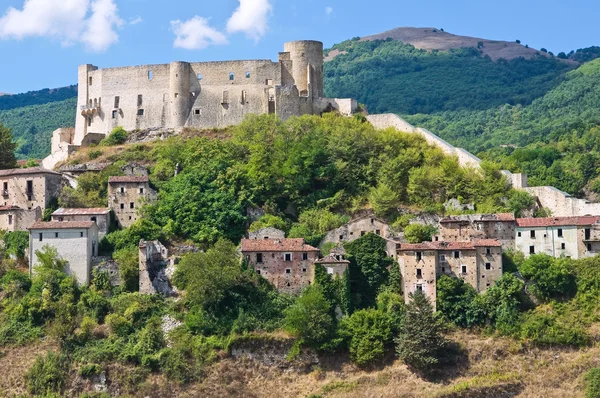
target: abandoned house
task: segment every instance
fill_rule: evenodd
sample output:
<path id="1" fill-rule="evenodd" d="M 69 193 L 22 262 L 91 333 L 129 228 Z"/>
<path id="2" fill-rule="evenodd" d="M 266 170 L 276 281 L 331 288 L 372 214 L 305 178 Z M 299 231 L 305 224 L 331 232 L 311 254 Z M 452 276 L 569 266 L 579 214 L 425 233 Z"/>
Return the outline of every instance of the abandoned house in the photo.
<path id="1" fill-rule="evenodd" d="M 49 206 L 51 201 L 58 198 L 61 190 L 62 176 L 58 173 L 38 167 L 31 168 L 0 170 L 0 205 L 5 206 L 16 206 L 25 209 L 32 210 L 39 206 L 42 212 Z"/>
<path id="2" fill-rule="evenodd" d="M 469 241 L 475 239 L 496 239 L 500 241 L 505 249 L 514 247 L 515 218 L 512 213 L 501 213 L 497 214 L 475 214 L 454 216 L 450 216 L 440 219 L 440 223 L 439 234 L 432 239 L 439 241 L 454 242 Z"/>
<path id="3" fill-rule="evenodd" d="M 10 205 L 8 206 L 0 206 L 0 230 L 11 232 L 20 231 L 25 231 L 35 222 L 41 219 L 42 213 L 39 206 L 32 209 L 24 209 L 17 206 Z"/>
<path id="4" fill-rule="evenodd" d="M 580 217 L 560 217 L 538 218 L 520 218 L 516 220 L 515 245 L 516 250 L 521 252 L 527 257 L 533 254 L 545 254 L 555 257 L 567 257 L 575 259 L 594 256 L 600 252 L 600 217 L 592 216 L 584 216 Z"/>
<path id="5" fill-rule="evenodd" d="M 248 231 L 248 238 L 256 240 L 257 239 L 285 239 L 285 232 L 281 230 L 271 227 L 266 227 L 260 229 L 256 231 Z"/>
<path id="6" fill-rule="evenodd" d="M 121 228 L 126 228 L 132 225 L 139 217 L 139 210 L 143 204 L 149 203 L 154 199 L 156 195 L 155 191 L 151 188 L 148 176 L 113 176 L 109 178 L 108 187 L 108 207 L 113 210 L 116 221 Z"/>
<path id="7" fill-rule="evenodd" d="M 29 264 L 30 274 L 33 274 L 38 261 L 36 251 L 43 251 L 45 246 L 55 247 L 59 257 L 67 262 L 65 272 L 69 275 L 75 276 L 78 282 L 83 285 L 88 285 L 91 279 L 92 257 L 98 256 L 98 228 L 95 222 L 91 221 L 66 221 L 62 222 L 55 221 L 51 222 L 36 222 L 29 229 Z"/>
<path id="8" fill-rule="evenodd" d="M 168 296 L 174 296 L 175 292 L 170 283 L 168 271 L 172 270 L 174 263 L 174 259 L 169 258 L 169 250 L 159 241 L 147 241 L 141 240 L 138 245 L 139 251 L 139 292 L 143 294 L 152 294 L 159 293 Z"/>
<path id="9" fill-rule="evenodd" d="M 248 263 L 259 274 L 273 284 L 277 290 L 287 293 L 299 294 L 306 287 L 312 283 L 314 276 L 314 263 L 318 258 L 320 250 L 305 243 L 303 238 L 297 239 L 242 239 L 241 246 L 241 252 Z"/>
<path id="10" fill-rule="evenodd" d="M 345 260 L 342 254 L 331 253 L 331 254 L 315 261 L 315 265 L 320 265 L 324 267 L 327 273 L 333 277 L 342 277 L 348 268 L 351 261 Z"/>
<path id="11" fill-rule="evenodd" d="M 96 222 L 98 229 L 98 233 L 100 241 L 109 232 L 111 224 L 111 210 L 107 208 L 61 208 L 52 213 L 51 220 L 60 222 L 67 221 L 91 221 Z"/>
<path id="12" fill-rule="evenodd" d="M 427 295 L 434 306 L 436 302 L 437 279 L 443 275 L 459 278 L 469 284 L 478 292 L 482 292 L 494 284 L 502 275 L 502 246 L 500 241 L 493 239 L 487 239 L 468 242 L 425 242 L 418 244 L 402 244 L 397 256 L 404 285 L 405 301 L 411 292 L 422 291 Z"/>
<path id="13" fill-rule="evenodd" d="M 389 225 L 383 220 L 373 215 L 367 215 L 353 219 L 335 230 L 329 231 L 321 243 L 321 245 L 328 243 L 334 243 L 336 246 L 344 243 L 353 241 L 369 233 L 373 233 L 382 237 L 387 238 L 391 237 Z"/>

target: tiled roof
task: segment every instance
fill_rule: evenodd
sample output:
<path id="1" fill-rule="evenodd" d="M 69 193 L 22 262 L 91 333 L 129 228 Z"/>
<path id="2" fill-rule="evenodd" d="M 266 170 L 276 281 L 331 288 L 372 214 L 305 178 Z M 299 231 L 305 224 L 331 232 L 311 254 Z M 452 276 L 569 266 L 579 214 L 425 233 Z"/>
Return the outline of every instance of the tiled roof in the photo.
<path id="1" fill-rule="evenodd" d="M 61 174 L 50 170 L 39 167 L 33 167 L 31 168 L 18 168 L 14 169 L 0 170 L 0 177 L 14 176 L 19 175 L 42 174 L 50 174 L 59 175 Z"/>
<path id="2" fill-rule="evenodd" d="M 506 222 L 515 221 L 515 216 L 511 213 L 499 213 L 495 214 L 486 214 L 450 216 L 444 218 L 440 220 L 440 223 L 466 222 L 473 222 L 477 221 L 484 222 L 498 222 L 496 221 Z"/>
<path id="3" fill-rule="evenodd" d="M 539 227 L 562 226 L 590 226 L 600 222 L 600 217 L 596 216 L 583 216 L 579 217 L 559 217 L 537 218 L 518 218 L 516 221 L 518 227 Z"/>
<path id="4" fill-rule="evenodd" d="M 294 239 L 284 238 L 282 239 L 264 239 L 260 240 L 248 239 L 242 239 L 241 244 L 241 252 L 300 252 L 317 251 L 320 250 L 304 243 L 304 239 L 300 238 Z"/>
<path id="5" fill-rule="evenodd" d="M 28 229 L 32 230 L 37 229 L 87 229 L 92 227 L 96 223 L 92 221 L 83 221 L 71 222 L 67 221 L 61 222 L 57 221 L 49 222 L 45 222 L 37 221 Z"/>
<path id="6" fill-rule="evenodd" d="M 148 176 L 111 176 L 109 179 L 109 183 L 141 183 L 148 182 L 149 180 Z"/>
<path id="7" fill-rule="evenodd" d="M 329 255 L 325 257 L 315 261 L 315 264 L 347 264 L 351 263 L 347 260 L 343 259 L 338 260 L 334 255 Z"/>
<path id="8" fill-rule="evenodd" d="M 70 215 L 97 215 L 99 214 L 104 215 L 109 213 L 111 209 L 105 208 L 61 208 L 52 213 L 53 216 Z"/>
<path id="9" fill-rule="evenodd" d="M 21 210 L 21 208 L 17 206 L 11 205 L 7 205 L 9 206 L 0 206 L 0 211 L 8 211 Z"/>
<path id="10" fill-rule="evenodd" d="M 399 251 L 431 250 L 438 250 L 442 251 L 449 250 L 475 250 L 476 247 L 501 247 L 500 241 L 493 239 L 484 239 L 480 240 L 476 240 L 464 242 L 425 242 L 417 244 L 401 244 Z"/>

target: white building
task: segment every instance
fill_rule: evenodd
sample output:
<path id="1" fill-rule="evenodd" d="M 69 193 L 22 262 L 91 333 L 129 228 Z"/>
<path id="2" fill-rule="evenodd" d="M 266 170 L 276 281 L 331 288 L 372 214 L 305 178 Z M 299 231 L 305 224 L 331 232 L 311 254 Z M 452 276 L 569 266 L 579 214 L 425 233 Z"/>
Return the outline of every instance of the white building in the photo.
<path id="1" fill-rule="evenodd" d="M 99 238 L 100 240 L 109 232 L 111 224 L 111 210 L 108 208 L 60 208 L 51 214 L 52 221 L 75 221 L 79 222 L 86 221 L 91 221 L 96 222 L 99 230 Z"/>
<path id="2" fill-rule="evenodd" d="M 539 218 L 521 218 L 516 220 L 515 237 L 515 248 L 527 257 L 533 254 L 546 254 L 557 258 L 562 256 L 576 259 L 593 256 L 600 253 L 600 217 L 592 216 L 584 216 L 582 217 L 561 217 Z"/>
<path id="3" fill-rule="evenodd" d="M 97 256 L 98 248 L 98 228 L 96 223 L 92 221 L 84 221 L 80 222 L 66 221 L 61 222 L 56 221 L 52 222 L 36 222 L 29 229 L 30 233 L 29 244 L 29 262 L 30 274 L 34 273 L 34 268 L 38 263 L 36 251 L 43 251 L 44 246 L 50 246 L 56 248 L 60 258 L 68 262 L 64 271 L 69 275 L 75 276 L 78 282 L 83 285 L 89 284 L 91 279 L 92 257 Z"/>

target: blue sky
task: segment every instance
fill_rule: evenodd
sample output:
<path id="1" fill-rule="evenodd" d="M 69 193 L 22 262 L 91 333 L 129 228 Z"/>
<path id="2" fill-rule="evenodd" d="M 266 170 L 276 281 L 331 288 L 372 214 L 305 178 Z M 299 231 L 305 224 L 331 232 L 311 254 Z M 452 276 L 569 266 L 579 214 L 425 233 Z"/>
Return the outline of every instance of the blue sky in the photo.
<path id="1" fill-rule="evenodd" d="M 492 1 L 456 0 L 423 0 L 419 1 L 383 0 L 358 1 L 350 0 L 109 0 L 0 0 L 0 92 L 16 93 L 44 88 L 59 87 L 76 83 L 78 64 L 92 63 L 100 67 L 160 63 L 166 63 L 176 60 L 197 61 L 263 58 L 276 59 L 285 41 L 308 39 L 324 41 L 326 47 L 349 38 L 377 33 L 401 26 L 444 28 L 449 33 L 510 41 L 517 39 L 534 48 L 544 47 L 555 53 L 600 44 L 600 31 L 597 27 L 600 4 L 597 0 L 519 0 Z"/>

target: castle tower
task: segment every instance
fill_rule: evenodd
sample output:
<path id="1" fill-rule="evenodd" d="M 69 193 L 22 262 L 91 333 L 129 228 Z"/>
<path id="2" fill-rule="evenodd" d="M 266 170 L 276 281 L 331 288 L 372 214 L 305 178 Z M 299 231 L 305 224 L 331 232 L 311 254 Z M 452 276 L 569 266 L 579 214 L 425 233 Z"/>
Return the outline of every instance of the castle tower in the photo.
<path id="1" fill-rule="evenodd" d="M 290 54 L 290 59 L 292 62 L 292 75 L 299 92 L 301 96 L 310 96 L 314 98 L 319 98 L 323 97 L 323 66 L 324 62 L 323 53 L 323 43 L 316 41 L 295 41 L 293 42 L 288 42 L 284 44 L 284 51 Z"/>
<path id="2" fill-rule="evenodd" d="M 87 133 L 88 119 L 87 113 L 90 95 L 90 86 L 94 83 L 90 79 L 90 72 L 98 70 L 98 67 L 88 64 L 78 66 L 78 92 L 77 113 L 75 126 L 75 133 L 73 141 L 76 145 L 80 145 L 84 137 Z"/>
<path id="3" fill-rule="evenodd" d="M 190 109 L 189 103 L 191 94 L 190 89 L 190 85 L 191 67 L 189 63 L 183 62 L 172 62 L 170 65 L 170 89 L 171 119 L 171 125 L 174 128 L 183 128 L 185 125 L 189 115 Z"/>

